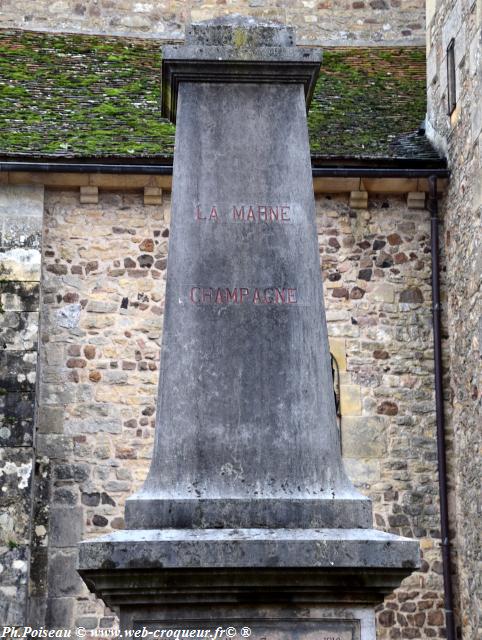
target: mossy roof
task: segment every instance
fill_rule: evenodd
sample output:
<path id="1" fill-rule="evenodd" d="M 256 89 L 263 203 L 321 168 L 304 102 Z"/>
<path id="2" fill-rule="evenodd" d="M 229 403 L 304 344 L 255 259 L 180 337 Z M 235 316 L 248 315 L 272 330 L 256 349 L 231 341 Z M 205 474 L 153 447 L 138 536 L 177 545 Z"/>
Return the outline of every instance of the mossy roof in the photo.
<path id="1" fill-rule="evenodd" d="M 160 71 L 162 55 L 159 41 L 75 34 L 57 34 L 12 30 L 0 30 L 0 155 L 4 157 L 103 159 L 140 159 L 156 161 L 172 159 L 175 127 L 160 117 Z M 426 112 L 425 49 L 418 47 L 325 48 L 322 68 L 309 113 L 308 122 L 313 160 L 342 159 L 438 160 L 438 156 L 419 129 Z"/>

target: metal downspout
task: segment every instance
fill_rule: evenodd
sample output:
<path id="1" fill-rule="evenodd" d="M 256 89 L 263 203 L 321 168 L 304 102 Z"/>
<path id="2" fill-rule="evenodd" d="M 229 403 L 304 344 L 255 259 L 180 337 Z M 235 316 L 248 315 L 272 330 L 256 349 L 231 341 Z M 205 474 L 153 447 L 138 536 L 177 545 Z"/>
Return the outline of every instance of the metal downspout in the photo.
<path id="1" fill-rule="evenodd" d="M 433 312 L 432 316 L 433 326 L 435 389 L 436 415 L 436 427 L 440 512 L 441 544 L 441 550 L 443 570 L 445 615 L 446 619 L 446 640 L 457 640 L 453 604 L 453 590 L 451 569 L 447 479 L 445 433 L 445 424 L 443 400 L 443 380 L 442 357 L 441 328 L 440 275 L 439 250 L 439 224 L 437 194 L 437 177 L 433 175 L 429 179 L 429 195 L 428 206 L 431 217 L 431 251 Z"/>

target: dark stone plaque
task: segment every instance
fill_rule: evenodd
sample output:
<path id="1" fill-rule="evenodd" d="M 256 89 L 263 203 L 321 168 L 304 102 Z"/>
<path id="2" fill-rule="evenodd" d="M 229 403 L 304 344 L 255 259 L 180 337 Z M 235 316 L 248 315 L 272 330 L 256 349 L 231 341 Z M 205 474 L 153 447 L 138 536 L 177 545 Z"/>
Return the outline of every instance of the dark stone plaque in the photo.
<path id="1" fill-rule="evenodd" d="M 249 638 L 253 640 L 361 640 L 359 620 L 345 619 L 300 619 L 266 618 L 262 619 L 224 620 L 219 624 L 215 621 L 208 619 L 184 620 L 176 622 L 156 621 L 139 621 L 135 623 L 135 629 L 144 633 L 146 637 L 181 639 L 182 638 L 209 638 L 213 640 L 228 640 L 232 638 Z"/>

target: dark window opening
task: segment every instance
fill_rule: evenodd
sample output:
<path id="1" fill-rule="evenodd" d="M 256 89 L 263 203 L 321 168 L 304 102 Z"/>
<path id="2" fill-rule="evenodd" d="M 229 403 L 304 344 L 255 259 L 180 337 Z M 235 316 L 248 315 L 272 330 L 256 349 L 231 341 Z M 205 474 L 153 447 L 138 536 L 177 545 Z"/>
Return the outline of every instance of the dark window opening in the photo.
<path id="1" fill-rule="evenodd" d="M 450 116 L 456 108 L 456 84 L 455 61 L 454 49 L 455 41 L 453 38 L 447 48 L 447 87 L 448 109 L 448 115 Z"/>

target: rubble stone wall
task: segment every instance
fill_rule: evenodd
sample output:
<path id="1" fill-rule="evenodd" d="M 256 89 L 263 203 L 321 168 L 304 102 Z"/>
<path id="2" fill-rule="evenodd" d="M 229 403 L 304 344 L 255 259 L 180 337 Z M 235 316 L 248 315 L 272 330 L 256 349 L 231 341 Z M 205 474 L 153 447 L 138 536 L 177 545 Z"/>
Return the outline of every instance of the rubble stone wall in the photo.
<path id="1" fill-rule="evenodd" d="M 297 28 L 298 39 L 314 43 L 335 42 L 343 44 L 397 42 L 405 44 L 422 44 L 424 40 L 425 18 L 425 6 L 423 0 L 309 0 L 301 2 L 290 0 L 224 0 L 220 1 L 192 0 L 143 0 L 54 0 L 3 0 L 0 26 L 37 30 L 132 35 L 165 39 L 184 38 L 185 24 L 230 13 L 235 13 L 275 20 Z"/>
<path id="2" fill-rule="evenodd" d="M 34 526 L 41 534 L 34 540 L 40 552 L 35 584 L 37 622 L 58 626 L 107 627 L 115 623 L 114 616 L 90 595 L 75 571 L 77 541 L 124 527 L 123 514 L 125 499 L 141 485 L 147 473 L 152 449 L 169 234 L 169 193 L 164 193 L 163 205 L 144 206 L 141 194 L 101 192 L 97 205 L 79 204 L 79 191 L 46 191 L 44 228 L 38 441 L 37 457 L 41 463 L 41 477 L 35 487 L 50 508 L 37 514 Z M 429 218 L 427 211 L 407 209 L 404 197 L 375 197 L 366 211 L 351 209 L 347 195 L 317 196 L 317 219 L 331 349 L 338 363 L 343 456 L 350 476 L 361 490 L 373 498 L 376 528 L 421 539 L 424 563 L 378 611 L 378 638 L 383 639 L 410 638 L 442 638 L 444 625 L 439 538 L 431 324 Z"/>
<path id="3" fill-rule="evenodd" d="M 27 613 L 31 526 L 34 426 L 39 307 L 40 253 L 43 206 L 43 187 L 13 186 L 0 185 L 0 622 L 7 625 L 24 624 Z"/>
<path id="4" fill-rule="evenodd" d="M 447 439 L 453 442 L 451 456 L 453 556 L 457 574 L 456 583 L 458 594 L 457 619 L 463 640 L 470 640 L 482 636 L 482 617 L 479 609 L 482 596 L 482 561 L 480 541 L 480 479 L 482 475 L 480 423 L 482 392 L 481 344 L 482 318 L 481 286 L 482 246 L 482 1 L 431 0 L 427 5 L 428 97 L 429 132 L 433 140 L 447 156 L 452 174 L 448 193 L 443 202 L 440 213 L 443 223 L 442 241 L 445 253 L 447 304 L 445 310 L 448 326 L 448 349 L 450 360 L 448 387 L 451 395 L 447 398 L 450 407 Z M 456 81 L 456 107 L 451 116 L 447 115 L 447 47 L 453 37 L 454 42 Z"/>

